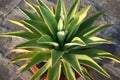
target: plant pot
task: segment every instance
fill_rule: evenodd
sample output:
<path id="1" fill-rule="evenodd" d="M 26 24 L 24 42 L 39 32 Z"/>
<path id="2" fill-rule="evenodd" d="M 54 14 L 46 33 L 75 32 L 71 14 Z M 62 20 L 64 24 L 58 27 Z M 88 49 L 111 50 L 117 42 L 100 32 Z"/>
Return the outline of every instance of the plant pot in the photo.
<path id="1" fill-rule="evenodd" d="M 37 72 L 39 69 L 41 67 L 36 65 L 32 67 L 31 66 L 30 70 L 33 74 Z M 47 74 L 45 73 L 41 76 L 41 80 L 47 80 Z M 68 79 L 64 76 L 62 76 L 61 75 L 60 80 L 66 80 Z M 77 73 L 75 73 L 75 75 L 76 79 L 80 78 L 80 75 Z M 88 66 L 84 65 L 81 65 L 85 67 L 84 68 L 88 69 Z M 26 62 L 28 63 L 30 60 L 29 58 Z M 43 66 L 45 63 L 44 62 L 40 65 Z"/>
<path id="2" fill-rule="evenodd" d="M 32 73 L 35 73 L 40 69 L 36 66 L 31 67 L 30 69 Z M 42 75 L 41 78 L 43 80 L 47 80 L 47 74 L 46 73 Z M 76 80 L 77 79 L 81 76 L 77 73 L 75 73 Z M 67 80 L 67 78 L 63 76 L 62 77 L 61 75 L 60 80 Z"/>
<path id="3" fill-rule="evenodd" d="M 32 73 L 35 73 L 40 69 L 36 66 L 31 67 L 30 69 Z"/>

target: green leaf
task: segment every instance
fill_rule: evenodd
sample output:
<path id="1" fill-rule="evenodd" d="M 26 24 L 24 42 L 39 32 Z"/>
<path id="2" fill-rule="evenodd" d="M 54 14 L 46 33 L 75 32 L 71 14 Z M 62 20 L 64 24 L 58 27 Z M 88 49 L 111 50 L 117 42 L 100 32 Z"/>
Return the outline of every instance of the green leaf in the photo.
<path id="1" fill-rule="evenodd" d="M 69 50 L 79 47 L 80 48 L 86 46 L 85 42 L 81 39 L 78 37 L 74 37 L 72 41 L 70 42 L 72 43 L 66 43 L 64 47 L 64 51 L 65 50 L 71 49 Z"/>
<path id="2" fill-rule="evenodd" d="M 89 40 L 91 40 L 95 42 L 110 42 L 112 41 L 108 40 L 98 37 L 89 37 Z"/>
<path id="3" fill-rule="evenodd" d="M 19 48 L 26 48 L 24 49 L 31 48 L 35 48 L 33 49 L 38 48 L 43 48 L 52 49 L 58 46 L 58 44 L 54 42 L 50 42 L 38 43 L 37 40 L 39 39 L 35 39 L 28 41 L 17 45 L 16 47 Z"/>
<path id="4" fill-rule="evenodd" d="M 105 25 L 107 24 L 100 24 L 102 25 L 98 25 L 94 27 L 92 27 L 92 28 L 87 30 L 85 34 L 83 34 L 84 38 L 85 36 L 89 36 L 96 35 L 94 34 L 102 30 L 111 26 L 113 25 L 109 24 Z"/>
<path id="5" fill-rule="evenodd" d="M 42 19 L 40 17 L 33 13 L 27 10 L 20 8 L 18 8 L 20 11 L 30 19 L 33 20 L 37 20 L 42 21 Z"/>
<path id="6" fill-rule="evenodd" d="M 66 43 L 64 47 L 64 51 L 65 50 L 71 49 L 70 50 L 72 49 L 85 47 L 86 45 L 84 41 L 78 37 L 76 37 L 70 42 L 72 43 Z"/>
<path id="7" fill-rule="evenodd" d="M 91 27 L 96 20 L 100 15 L 104 13 L 104 11 L 100 11 L 102 12 L 99 12 L 95 14 L 80 24 L 79 28 L 76 35 L 80 37 L 81 36 L 86 32 L 83 30 L 87 30 L 88 27 L 88 30 L 90 26 Z"/>
<path id="8" fill-rule="evenodd" d="M 11 22 L 20 26 L 24 28 L 30 32 L 35 34 L 36 35 L 40 37 L 41 35 L 41 34 L 38 29 L 37 29 L 33 26 L 29 24 L 24 21 L 11 20 L 8 20 Z"/>
<path id="9" fill-rule="evenodd" d="M 30 59 L 36 55 L 38 53 L 33 52 L 33 53 L 24 54 L 20 54 L 20 55 L 11 60 L 12 63 L 24 60 L 29 59 Z"/>
<path id="10" fill-rule="evenodd" d="M 45 47 L 54 48 L 52 49 L 57 48 L 59 47 L 58 43 L 54 42 L 52 38 L 51 37 L 47 35 L 43 35 L 42 37 L 37 40 L 37 43 L 40 45 L 47 46 Z"/>
<path id="11" fill-rule="evenodd" d="M 25 22 L 33 26 L 38 30 L 40 30 L 38 31 L 42 33 L 40 34 L 46 34 L 52 36 L 52 34 L 50 34 L 50 32 L 47 26 L 44 22 L 32 20 L 24 20 Z"/>
<path id="12" fill-rule="evenodd" d="M 67 28 L 69 33 L 67 37 L 67 41 L 71 41 L 75 35 L 79 28 L 79 26 L 81 22 L 87 15 L 87 13 L 91 6 L 89 6 L 83 9 L 75 15 L 74 19 L 71 21 L 71 23 L 68 28 Z"/>
<path id="13" fill-rule="evenodd" d="M 64 59 L 63 62 L 63 67 L 65 71 L 65 75 L 68 80 L 76 80 L 74 71 L 73 70 L 70 64 L 68 64 Z"/>
<path id="14" fill-rule="evenodd" d="M 106 73 L 94 60 L 85 54 L 78 54 L 80 55 L 76 55 L 77 59 L 79 59 L 81 64 L 87 65 L 88 66 L 92 68 L 100 73 L 105 76 L 109 78 L 110 77 L 109 74 Z M 80 53 L 81 53 L 81 52 L 80 51 Z M 91 53 L 90 52 L 90 54 L 91 54 Z"/>
<path id="15" fill-rule="evenodd" d="M 41 67 L 32 77 L 30 80 L 34 80 L 40 76 L 42 76 L 47 70 L 51 65 L 51 60 L 52 59 L 48 60 L 46 64 Z"/>
<path id="16" fill-rule="evenodd" d="M 60 80 L 61 74 L 61 70 L 62 66 L 61 61 L 58 68 L 57 75 L 56 73 L 57 77 L 56 80 Z"/>
<path id="17" fill-rule="evenodd" d="M 53 13 L 54 15 L 55 13 L 55 6 L 51 6 L 50 8 Z"/>
<path id="18" fill-rule="evenodd" d="M 38 38 L 35 34 L 25 31 L 15 31 L 17 32 L 13 32 L 1 33 L 0 36 L 3 37 L 12 37 L 23 38 L 29 40 L 33 39 Z"/>
<path id="19" fill-rule="evenodd" d="M 60 76 L 57 74 L 61 74 L 59 73 L 59 69 L 61 68 L 60 60 L 54 67 L 50 67 L 48 70 L 47 75 L 47 80 L 56 80 L 57 76 Z"/>
<path id="20" fill-rule="evenodd" d="M 63 0 L 62 3 L 63 15 L 67 16 L 66 13 L 67 15 L 67 11 Z"/>
<path id="21" fill-rule="evenodd" d="M 84 54 L 90 57 L 94 58 L 98 57 L 99 58 L 107 58 L 115 61 L 120 63 L 120 58 L 118 58 L 110 53 L 102 50 L 92 49 L 87 49 L 89 50 L 84 50 L 76 51 L 76 53 Z"/>
<path id="22" fill-rule="evenodd" d="M 78 47 L 81 48 L 85 47 L 85 45 L 77 43 L 66 43 L 64 47 L 64 50 L 70 50 Z"/>
<path id="23" fill-rule="evenodd" d="M 59 42 L 61 47 L 63 47 L 65 38 L 66 37 L 66 33 L 64 31 L 60 31 L 57 33 L 58 41 Z"/>
<path id="24" fill-rule="evenodd" d="M 97 37 L 93 37 L 95 36 L 91 37 L 85 37 L 81 39 L 86 43 L 86 47 L 92 47 L 102 44 L 108 44 L 112 43 L 112 40 L 108 40 Z"/>
<path id="25" fill-rule="evenodd" d="M 82 37 L 83 42 L 84 41 L 86 45 L 78 48 L 79 49 L 92 48 L 101 44 L 111 44 L 112 43 L 112 39 L 104 39 L 97 37 L 91 36 L 93 37 Z"/>
<path id="26" fill-rule="evenodd" d="M 23 72 L 27 70 L 31 67 L 38 63 L 39 63 L 50 58 L 50 54 L 51 55 L 49 51 L 47 52 L 48 51 L 44 51 L 42 52 L 41 50 L 41 52 L 35 55 L 27 65 L 24 69 L 21 70 L 21 72 Z"/>
<path id="27" fill-rule="evenodd" d="M 33 49 L 13 49 L 9 52 L 20 53 L 29 53 L 33 51 Z"/>
<path id="28" fill-rule="evenodd" d="M 62 0 L 58 0 L 57 3 L 55 16 L 57 22 L 58 22 L 62 14 L 62 9 L 63 11 L 62 6 L 62 2 L 61 4 Z"/>
<path id="29" fill-rule="evenodd" d="M 30 48 L 23 48 L 19 49 L 19 48 L 14 50 L 13 48 L 12 52 L 20 53 L 21 51 L 23 53 L 34 52 L 38 51 L 38 52 L 43 50 L 43 48 L 36 48 L 32 47 Z"/>
<path id="30" fill-rule="evenodd" d="M 54 42 L 39 42 L 38 45 L 39 43 L 39 47 L 43 48 L 52 49 L 59 49 L 59 47 L 58 43 Z"/>
<path id="31" fill-rule="evenodd" d="M 64 53 L 63 51 L 53 50 L 51 51 L 52 63 L 53 68 L 58 62 Z"/>
<path id="32" fill-rule="evenodd" d="M 62 19 L 62 17 L 61 17 L 58 22 L 58 31 L 63 31 L 64 29 L 64 23 Z"/>
<path id="33" fill-rule="evenodd" d="M 56 41 L 55 37 L 56 39 L 56 34 L 58 30 L 57 29 L 57 22 L 53 15 L 43 7 L 41 5 L 40 7 L 40 11 L 41 9 L 42 16 L 44 19 L 45 23 L 46 23 L 48 28 L 53 36 L 53 37 Z M 48 16 L 48 14 L 49 14 L 49 15 Z"/>
<path id="34" fill-rule="evenodd" d="M 16 47 L 19 48 L 35 48 L 40 47 L 37 43 L 37 39 L 32 39 L 34 40 L 30 40 L 23 43 L 17 45 Z"/>
<path id="35" fill-rule="evenodd" d="M 51 11 L 47 5 L 42 2 L 42 0 L 38 0 L 39 6 L 40 7 L 41 6 L 47 10 L 53 17 L 54 15 L 52 11 Z M 41 13 L 42 15 L 42 12 Z"/>
<path id="36" fill-rule="evenodd" d="M 19 71 L 23 69 L 24 68 L 26 68 L 24 67 L 28 64 L 26 63 L 24 64 L 18 68 Z"/>
<path id="37" fill-rule="evenodd" d="M 68 17 L 68 21 L 72 19 L 76 13 L 77 12 L 80 1 L 81 0 L 75 0 L 68 12 L 67 19 Z"/>
<path id="38" fill-rule="evenodd" d="M 87 69 L 82 66 L 81 65 L 82 71 L 83 73 L 85 77 L 86 77 L 90 80 L 94 80 L 88 72 Z"/>
<path id="39" fill-rule="evenodd" d="M 61 15 L 65 15 L 64 10 L 64 5 L 63 0 L 58 0 L 57 3 L 55 16 L 57 22 L 61 19 L 59 18 L 63 16 Z"/>
<path id="40" fill-rule="evenodd" d="M 85 45 L 85 42 L 81 39 L 78 37 L 74 37 L 76 38 L 72 38 L 74 39 L 70 42 L 74 43 L 78 43 L 82 45 Z"/>
<path id="41" fill-rule="evenodd" d="M 42 35 L 37 41 L 37 43 L 48 42 L 53 42 L 53 40 L 50 36 L 46 35 Z"/>
<path id="42" fill-rule="evenodd" d="M 38 15 L 39 15 L 41 19 L 42 19 L 40 10 L 38 5 L 37 5 L 33 3 L 28 1 L 29 0 L 24 0 L 26 4 L 32 8 L 37 14 Z"/>
<path id="43" fill-rule="evenodd" d="M 79 73 L 79 75 L 83 75 L 83 74 L 81 70 L 80 64 L 79 64 L 78 60 L 74 54 L 64 54 L 63 57 L 65 60 L 66 61 L 70 64 L 77 73 Z"/>

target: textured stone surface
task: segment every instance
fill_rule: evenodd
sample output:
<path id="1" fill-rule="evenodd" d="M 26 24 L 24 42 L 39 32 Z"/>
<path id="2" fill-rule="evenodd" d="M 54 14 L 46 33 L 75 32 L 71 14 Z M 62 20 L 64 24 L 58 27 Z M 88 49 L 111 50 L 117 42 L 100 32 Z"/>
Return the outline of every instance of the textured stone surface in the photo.
<path id="1" fill-rule="evenodd" d="M 102 66 L 104 70 L 105 68 L 106 72 L 108 72 L 111 77 L 110 78 L 110 79 L 107 78 L 103 76 L 97 72 L 92 70 L 90 70 L 90 74 L 95 77 L 93 78 L 96 80 L 119 80 L 120 78 L 120 64 L 114 62 L 110 62 L 108 63 L 107 63 Z M 116 66 L 115 67 L 115 65 L 116 65 Z"/>
<path id="2" fill-rule="evenodd" d="M 98 33 L 97 36 L 103 37 L 106 38 L 113 38 L 114 40 L 114 44 L 110 45 L 100 45 L 99 48 L 103 49 L 110 52 L 115 55 L 119 57 L 120 57 L 120 4 L 120 0 L 81 0 L 81 2 L 79 8 L 80 9 L 90 4 L 92 7 L 90 11 L 89 12 L 89 16 L 90 16 L 96 12 L 104 10 L 107 10 L 107 12 L 98 19 L 95 24 L 102 23 L 109 23 L 114 24 L 113 26 L 109 28 Z M 30 74 L 29 72 L 24 74 L 19 77 L 17 77 L 17 72 L 18 74 L 17 68 L 20 66 L 16 66 L 19 64 L 13 64 L 7 67 L 4 66 L 5 63 L 6 65 L 6 59 L 8 62 L 10 57 L 11 58 L 15 56 L 16 55 L 11 54 L 10 51 L 14 46 L 14 45 L 20 43 L 18 42 L 24 41 L 20 39 L 6 38 L 0 38 L 0 54 L 3 54 L 1 55 L 0 56 L 0 80 L 28 80 L 30 76 Z M 17 19 L 23 19 L 24 17 L 24 15 L 20 13 L 16 7 L 18 6 L 31 10 L 26 4 L 24 4 L 23 0 L 0 0 L 0 33 L 3 32 L 14 31 L 23 29 L 15 25 L 8 22 L 7 20 L 8 18 Z M 106 71 L 111 75 L 111 79 L 108 79 L 104 77 L 96 72 L 92 70 L 90 70 L 90 73 L 94 76 L 95 80 L 120 80 L 120 64 L 116 63 L 112 61 L 104 59 L 106 60 L 102 61 L 99 61 L 99 62 Z M 49 5 L 53 5 L 55 4 L 57 0 L 42 0 Z M 70 7 L 74 0 L 64 0 L 65 3 L 67 8 Z M 29 0 L 31 1 L 35 3 L 36 3 L 36 0 Z M 6 75 L 3 75 L 3 71 L 4 73 Z M 50 2 L 47 1 L 52 1 Z M 16 75 L 13 75 L 14 74 Z"/>
<path id="3" fill-rule="evenodd" d="M 8 65 L 10 66 L 5 66 L 10 60 L 6 58 L 4 58 L 0 53 L 0 80 L 29 80 L 31 76 L 31 73 L 29 72 L 28 71 L 21 75 L 18 75 L 18 73 L 19 73 L 17 69 L 19 68 L 19 66 L 12 64 Z"/>

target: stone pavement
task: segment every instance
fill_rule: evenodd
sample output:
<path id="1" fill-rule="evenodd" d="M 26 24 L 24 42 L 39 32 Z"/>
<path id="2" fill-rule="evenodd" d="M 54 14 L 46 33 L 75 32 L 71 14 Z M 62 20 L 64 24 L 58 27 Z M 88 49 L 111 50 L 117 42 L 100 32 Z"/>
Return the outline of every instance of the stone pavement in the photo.
<path id="1" fill-rule="evenodd" d="M 97 36 L 98 36 L 106 38 L 112 38 L 115 40 L 115 44 L 109 45 L 102 45 L 98 47 L 104 49 L 107 51 L 111 52 L 115 55 L 119 57 L 120 57 L 120 0 L 81 0 L 81 5 L 79 6 L 79 10 L 80 9 L 90 4 L 92 7 L 90 11 L 89 12 L 89 16 L 95 13 L 96 12 L 104 10 L 107 10 L 107 12 L 99 18 L 96 22 L 96 24 L 99 23 L 109 23 L 114 24 L 113 27 L 109 28 L 98 33 Z M 10 53 L 10 51 L 14 46 L 14 45 L 19 43 L 23 40 L 19 39 L 7 38 L 0 38 L 0 80 L 29 80 L 31 73 L 30 72 L 26 72 L 23 74 L 19 76 L 18 74 L 19 72 L 17 71 L 18 67 L 23 63 L 20 63 L 12 64 L 7 67 L 4 66 L 6 63 L 10 61 L 10 59 L 14 57 L 15 55 Z M 23 0 L 0 0 L 0 33 L 4 32 L 20 30 L 21 28 L 15 25 L 8 22 L 7 20 L 12 18 L 13 19 L 23 19 L 25 16 L 21 13 L 18 11 L 17 6 L 32 10 L 26 5 L 25 5 Z M 105 70 L 111 75 L 111 79 L 108 79 L 104 77 L 96 72 L 92 70 L 90 70 L 91 75 L 93 75 L 95 76 L 95 80 L 120 80 L 120 64 L 116 63 L 112 61 L 106 60 L 102 61 L 99 61 L 100 65 L 102 65 Z M 53 5 L 56 4 L 56 0 L 42 0 L 49 5 Z M 64 0 L 67 8 L 73 3 L 73 0 Z M 30 1 L 34 2 L 37 0 L 31 0 Z"/>

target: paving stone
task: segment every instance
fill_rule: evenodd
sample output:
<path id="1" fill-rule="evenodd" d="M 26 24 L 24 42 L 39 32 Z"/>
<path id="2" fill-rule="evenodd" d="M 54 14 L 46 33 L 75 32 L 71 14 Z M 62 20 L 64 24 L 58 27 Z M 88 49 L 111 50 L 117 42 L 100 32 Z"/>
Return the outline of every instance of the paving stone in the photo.
<path id="1" fill-rule="evenodd" d="M 11 64 L 7 66 L 5 66 L 10 60 L 2 56 L 0 52 L 0 80 L 29 80 L 31 76 L 31 73 L 28 71 L 19 76 L 18 73 L 19 73 L 17 69 L 20 67 L 14 64 Z"/>

